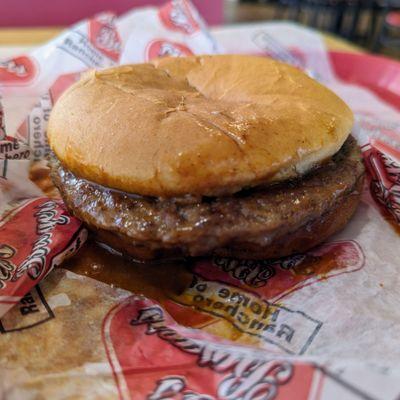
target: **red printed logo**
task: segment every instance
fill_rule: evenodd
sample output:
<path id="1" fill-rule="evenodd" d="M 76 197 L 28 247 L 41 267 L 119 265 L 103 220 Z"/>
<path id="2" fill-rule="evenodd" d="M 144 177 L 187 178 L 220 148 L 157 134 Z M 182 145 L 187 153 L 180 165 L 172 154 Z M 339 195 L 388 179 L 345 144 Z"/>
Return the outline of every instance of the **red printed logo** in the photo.
<path id="1" fill-rule="evenodd" d="M 200 330 L 188 329 L 178 325 L 156 302 L 142 298 L 132 296 L 110 310 L 103 322 L 102 336 L 108 359 L 113 371 L 121 399 L 176 400 L 279 400 L 293 399 L 300 400 L 331 398 L 336 398 L 339 389 L 342 397 L 351 400 L 360 399 L 360 391 L 348 381 L 343 381 L 340 376 L 335 376 L 326 369 L 311 362 L 303 362 L 280 359 L 276 360 L 271 353 L 243 346 L 236 346 Z"/>
<path id="2" fill-rule="evenodd" d="M 226 283 L 237 286 L 241 286 L 248 291 L 255 292 L 261 295 L 270 302 L 276 302 L 297 290 L 323 280 L 346 273 L 357 271 L 363 267 L 365 258 L 361 248 L 355 241 L 339 241 L 323 244 L 304 254 L 298 254 L 286 258 L 274 260 L 241 260 L 217 257 L 212 260 L 200 261 L 195 267 L 194 271 L 204 278 Z"/>
<path id="3" fill-rule="evenodd" d="M 61 201 L 57 201 L 46 198 L 39 198 L 23 202 L 19 207 L 12 210 L 0 220 L 0 316 L 4 314 L 11 306 L 15 304 L 43 278 L 51 269 L 60 264 L 63 260 L 77 251 L 86 239 L 86 230 L 82 228 L 82 223 L 77 219 L 68 215 Z"/>
<path id="4" fill-rule="evenodd" d="M 115 25 L 113 21 L 114 21 L 114 16 L 111 14 L 103 14 L 96 18 L 89 20 L 89 39 L 93 46 L 112 60 L 116 62 L 119 60 L 120 53 L 121 49 L 121 40 Z"/>
<path id="5" fill-rule="evenodd" d="M 363 154 L 366 166 L 369 173 L 371 192 L 374 198 L 394 219 L 400 225 L 400 151 L 379 140 L 372 139 L 370 144 L 363 147 Z"/>
<path id="6" fill-rule="evenodd" d="M 194 33 L 200 29 L 199 24 L 195 18 L 191 5 L 185 0 L 177 0 L 169 2 L 159 9 L 159 17 L 162 23 L 169 29 L 175 31 L 179 31 L 190 35 Z"/>
<path id="7" fill-rule="evenodd" d="M 121 399 L 192 399 L 204 400 L 225 399 L 287 399 L 291 398 L 304 399 L 308 398 L 312 382 L 315 377 L 315 367 L 310 364 L 296 365 L 284 360 L 271 360 L 268 353 L 254 353 L 243 347 L 231 346 L 204 332 L 191 330 L 178 326 L 160 306 L 152 301 L 131 297 L 126 301 L 112 309 L 106 317 L 103 324 L 103 339 L 119 390 Z"/>
<path id="8" fill-rule="evenodd" d="M 188 56 L 194 54 L 186 45 L 161 39 L 159 40 L 155 40 L 149 43 L 146 49 L 146 61 L 156 58 L 169 56 L 176 57 Z"/>
<path id="9" fill-rule="evenodd" d="M 27 84 L 31 82 L 35 78 L 37 74 L 37 68 L 33 59 L 27 56 L 20 56 L 9 60 L 0 62 L 0 85 Z"/>

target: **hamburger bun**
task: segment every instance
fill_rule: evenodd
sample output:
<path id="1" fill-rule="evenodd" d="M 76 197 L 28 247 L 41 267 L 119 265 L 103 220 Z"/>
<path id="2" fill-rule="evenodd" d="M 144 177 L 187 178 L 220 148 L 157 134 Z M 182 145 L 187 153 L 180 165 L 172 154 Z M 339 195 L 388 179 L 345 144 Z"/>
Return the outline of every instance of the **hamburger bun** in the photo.
<path id="1" fill-rule="evenodd" d="M 151 63 L 116 67 L 102 71 L 92 71 L 63 94 L 53 109 L 48 127 L 48 135 L 50 146 L 62 165 L 75 175 L 106 187 L 143 196 L 164 197 L 178 197 L 186 195 L 207 196 L 228 195 L 250 187 L 285 181 L 303 175 L 331 158 L 340 149 L 350 133 L 353 123 L 353 115 L 345 103 L 332 92 L 294 67 L 263 57 L 231 55 L 160 59 Z"/>

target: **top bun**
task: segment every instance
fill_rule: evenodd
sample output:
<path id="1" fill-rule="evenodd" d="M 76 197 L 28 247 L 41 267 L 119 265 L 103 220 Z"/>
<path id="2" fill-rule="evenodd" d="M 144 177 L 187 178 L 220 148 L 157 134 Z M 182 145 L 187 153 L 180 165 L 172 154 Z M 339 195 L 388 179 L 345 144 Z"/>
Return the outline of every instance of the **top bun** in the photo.
<path id="1" fill-rule="evenodd" d="M 78 176 L 108 187 L 136 194 L 162 197 L 181 196 L 186 194 L 211 196 L 232 193 L 246 187 L 285 180 L 305 173 L 337 152 L 350 133 L 353 123 L 352 112 L 343 101 L 332 92 L 294 67 L 264 57 L 231 55 L 157 59 L 151 63 L 123 66 L 89 73 L 65 92 L 55 105 L 49 121 L 48 136 L 51 148 L 64 166 Z"/>

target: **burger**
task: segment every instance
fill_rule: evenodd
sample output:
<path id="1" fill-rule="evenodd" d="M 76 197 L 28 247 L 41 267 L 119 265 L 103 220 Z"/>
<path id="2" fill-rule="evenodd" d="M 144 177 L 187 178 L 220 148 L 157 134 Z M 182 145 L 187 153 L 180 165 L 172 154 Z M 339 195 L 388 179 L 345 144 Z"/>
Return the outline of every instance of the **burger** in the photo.
<path id="1" fill-rule="evenodd" d="M 48 127 L 48 138 L 53 153 L 51 162 L 52 178 L 70 212 L 83 221 L 93 233 L 95 240 L 123 254 L 142 260 L 211 255 L 252 259 L 276 258 L 302 252 L 318 244 L 345 226 L 355 212 L 363 186 L 364 168 L 356 141 L 351 135 L 353 116 L 348 106 L 331 91 L 294 67 L 263 57 L 231 55 L 217 55 L 158 59 L 149 63 L 122 66 L 88 73 L 62 95 L 52 111 Z"/>

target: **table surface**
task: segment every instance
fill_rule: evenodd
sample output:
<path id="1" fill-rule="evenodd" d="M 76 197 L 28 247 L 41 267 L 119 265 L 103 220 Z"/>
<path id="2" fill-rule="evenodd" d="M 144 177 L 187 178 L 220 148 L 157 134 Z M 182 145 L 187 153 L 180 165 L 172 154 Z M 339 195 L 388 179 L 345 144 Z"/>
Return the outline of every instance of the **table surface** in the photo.
<path id="1" fill-rule="evenodd" d="M 62 28 L 54 27 L 48 27 L 44 28 L 19 28 L 15 29 L 3 28 L 0 29 L 0 46 L 31 46 L 38 45 L 53 38 L 62 31 Z M 363 52 L 363 49 L 344 40 L 329 34 L 324 33 L 323 36 L 327 46 L 330 50 L 352 52 Z"/>

